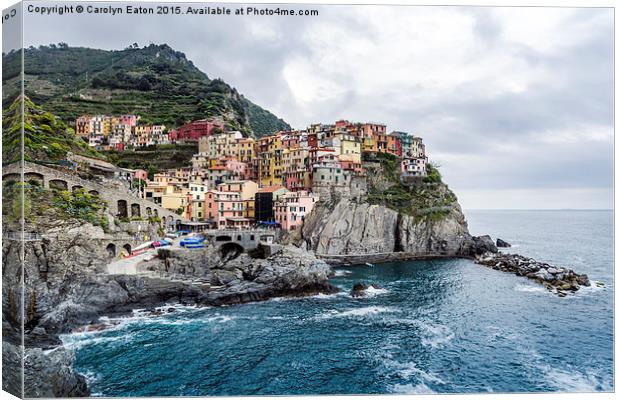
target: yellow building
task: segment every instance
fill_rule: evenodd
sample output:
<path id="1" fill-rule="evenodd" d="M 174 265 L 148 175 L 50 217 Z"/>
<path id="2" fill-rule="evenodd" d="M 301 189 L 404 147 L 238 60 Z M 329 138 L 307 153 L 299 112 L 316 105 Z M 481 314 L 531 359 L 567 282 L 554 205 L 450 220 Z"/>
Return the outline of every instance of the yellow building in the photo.
<path id="1" fill-rule="evenodd" d="M 357 163 L 361 162 L 362 143 L 357 137 L 347 134 L 341 133 L 341 134 L 336 135 L 333 141 L 335 149 L 341 160 L 347 161 L 351 161 Z"/>
<path id="2" fill-rule="evenodd" d="M 236 192 L 240 194 L 240 199 L 245 200 L 254 199 L 256 193 L 259 189 L 258 184 L 252 181 L 248 180 L 241 181 L 234 181 L 222 183 L 218 185 L 217 190 L 223 192 Z"/>

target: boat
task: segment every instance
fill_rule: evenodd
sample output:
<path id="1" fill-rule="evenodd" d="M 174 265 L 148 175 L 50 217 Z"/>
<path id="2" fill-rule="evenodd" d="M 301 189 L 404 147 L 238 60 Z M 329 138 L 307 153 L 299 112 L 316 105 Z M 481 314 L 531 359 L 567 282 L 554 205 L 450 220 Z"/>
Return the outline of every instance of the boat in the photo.
<path id="1" fill-rule="evenodd" d="M 205 247 L 204 243 L 200 242 L 198 243 L 190 243 L 185 245 L 184 247 L 190 249 L 199 248 L 203 248 Z"/>
<path id="2" fill-rule="evenodd" d="M 370 267 L 374 267 L 374 265 L 370 263 L 365 263 L 366 266 Z"/>
<path id="3" fill-rule="evenodd" d="M 189 237 L 182 240 L 181 239 L 180 245 L 183 247 L 187 247 L 188 245 L 199 244 L 203 244 L 203 248 L 205 239 L 204 237 Z"/>

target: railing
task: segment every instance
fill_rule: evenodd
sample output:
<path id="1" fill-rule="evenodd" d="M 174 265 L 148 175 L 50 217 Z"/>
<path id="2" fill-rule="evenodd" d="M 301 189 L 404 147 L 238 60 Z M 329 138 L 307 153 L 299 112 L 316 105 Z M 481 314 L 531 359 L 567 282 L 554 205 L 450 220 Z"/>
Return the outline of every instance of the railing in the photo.
<path id="1" fill-rule="evenodd" d="M 33 232 L 23 232 L 10 231 L 6 232 L 3 232 L 3 239 L 13 240 L 36 241 L 42 240 L 42 238 L 39 233 Z"/>

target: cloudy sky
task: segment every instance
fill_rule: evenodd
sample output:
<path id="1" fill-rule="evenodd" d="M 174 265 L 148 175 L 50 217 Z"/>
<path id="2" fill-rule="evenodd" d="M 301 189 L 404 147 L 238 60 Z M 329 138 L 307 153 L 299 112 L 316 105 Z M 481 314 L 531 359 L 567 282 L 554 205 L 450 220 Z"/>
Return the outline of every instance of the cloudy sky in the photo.
<path id="1" fill-rule="evenodd" d="M 328 122 L 343 118 L 355 121 L 382 121 L 390 130 L 409 131 L 424 138 L 430 160 L 439 163 L 446 182 L 455 190 L 464 208 L 613 208 L 613 11 L 609 9 L 373 6 L 305 6 L 319 11 L 319 17 L 175 16 L 106 16 L 80 15 L 46 16 L 26 15 L 26 46 L 65 41 L 71 45 L 118 50 L 136 41 L 140 45 L 166 43 L 183 53 L 212 78 L 221 77 L 255 102 L 300 129 L 315 121 Z"/>

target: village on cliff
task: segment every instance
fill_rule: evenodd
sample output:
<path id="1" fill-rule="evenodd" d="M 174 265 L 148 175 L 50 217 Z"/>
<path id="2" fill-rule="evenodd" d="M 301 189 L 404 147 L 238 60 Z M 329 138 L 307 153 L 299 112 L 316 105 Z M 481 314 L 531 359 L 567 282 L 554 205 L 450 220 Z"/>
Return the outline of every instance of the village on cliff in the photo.
<path id="1" fill-rule="evenodd" d="M 76 133 L 96 150 L 125 152 L 159 145 L 198 144 L 198 153 L 193 155 L 190 166 L 154 171 L 113 168 L 115 177 L 128 181 L 136 195 L 175 213 L 187 222 L 184 227 L 195 232 L 211 229 L 248 229 L 256 227 L 277 227 L 287 230 L 294 230 L 300 227 L 319 199 L 326 201 L 334 194 L 355 197 L 363 196 L 367 189 L 363 161 L 387 154 L 399 162 L 401 184 L 413 184 L 427 175 L 427 157 L 422 138 L 403 132 L 395 131 L 387 134 L 386 125 L 379 123 L 353 123 L 342 119 L 332 124 L 314 124 L 303 130 L 280 131 L 268 136 L 257 138 L 245 137 L 240 132 L 228 129 L 222 119 L 214 118 L 194 121 L 174 129 L 167 129 L 162 125 L 143 125 L 138 115 L 102 116 L 83 116 L 76 118 Z M 119 218 L 131 218 L 129 210 L 119 210 Z"/>

